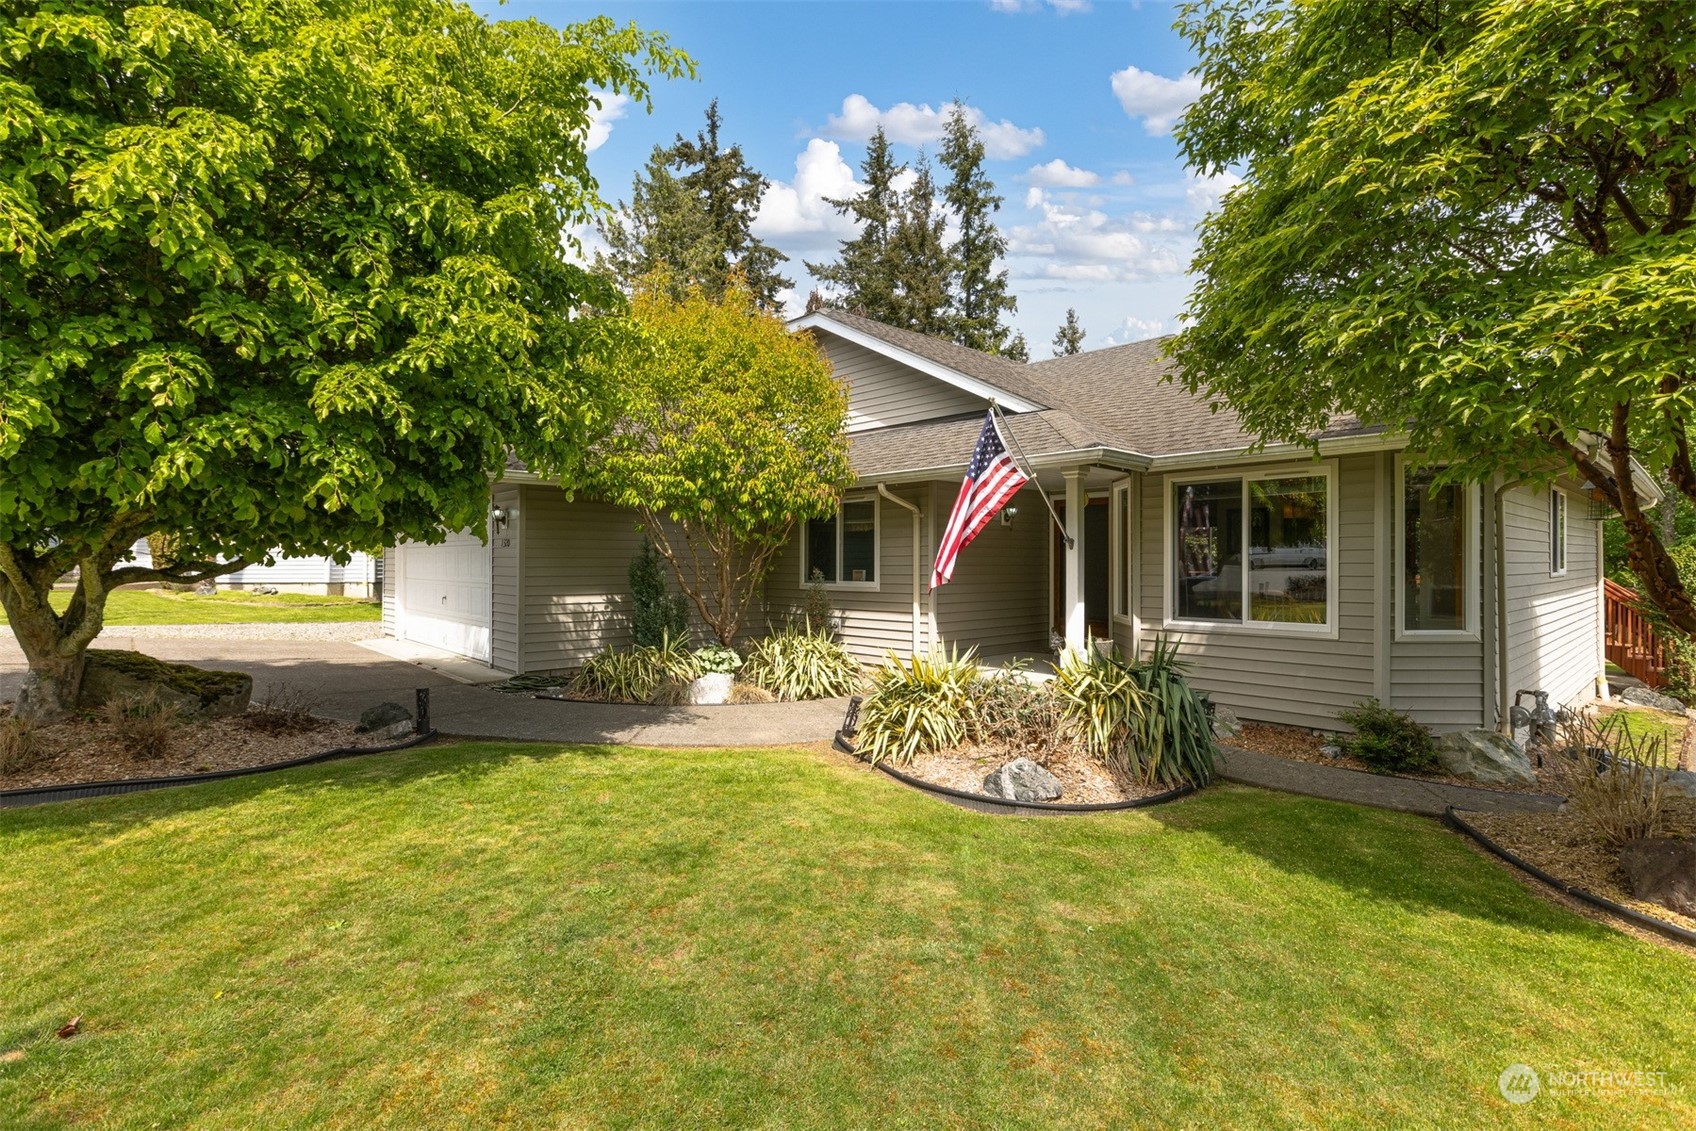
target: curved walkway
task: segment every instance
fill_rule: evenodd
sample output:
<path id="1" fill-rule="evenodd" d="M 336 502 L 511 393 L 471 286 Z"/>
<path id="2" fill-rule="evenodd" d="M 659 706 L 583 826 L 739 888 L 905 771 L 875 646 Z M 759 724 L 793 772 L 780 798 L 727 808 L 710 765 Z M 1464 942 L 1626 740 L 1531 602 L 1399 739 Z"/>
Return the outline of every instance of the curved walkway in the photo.
<path id="1" fill-rule="evenodd" d="M 1276 757 L 1220 744 L 1219 770 L 1221 778 L 1245 784 L 1350 803 L 1441 817 L 1448 806 L 1478 812 L 1551 812 L 1560 808 L 1563 798 L 1551 794 L 1511 792 L 1385 775 Z"/>

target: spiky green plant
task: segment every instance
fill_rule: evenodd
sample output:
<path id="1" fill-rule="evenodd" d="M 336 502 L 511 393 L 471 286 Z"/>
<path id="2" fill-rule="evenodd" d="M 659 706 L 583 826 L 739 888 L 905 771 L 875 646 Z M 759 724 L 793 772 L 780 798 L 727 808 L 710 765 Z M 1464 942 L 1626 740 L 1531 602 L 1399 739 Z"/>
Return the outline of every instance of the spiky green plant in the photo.
<path id="1" fill-rule="evenodd" d="M 785 700 L 811 700 L 850 694 L 861 682 L 861 664 L 841 643 L 822 633 L 806 631 L 795 625 L 761 639 L 749 648 L 741 678 Z"/>
<path id="2" fill-rule="evenodd" d="M 955 648 L 946 654 L 915 655 L 904 661 L 891 651 L 886 663 L 872 675 L 872 689 L 861 707 L 860 752 L 874 764 L 886 757 L 898 765 L 910 764 L 917 754 L 960 745 L 968 735 L 972 687 L 979 674 L 974 648 L 961 655 Z"/>
<path id="3" fill-rule="evenodd" d="M 1146 660 L 1129 666 L 1142 697 L 1143 710 L 1135 736 L 1140 777 L 1145 781 L 1173 784 L 1183 781 L 1204 784 L 1212 779 L 1216 755 L 1211 724 L 1204 701 L 1187 680 L 1187 667 L 1180 659 L 1177 641 L 1157 634 Z"/>
<path id="4" fill-rule="evenodd" d="M 1104 654 L 1092 646 L 1083 650 L 1064 650 L 1056 669 L 1055 692 L 1061 699 L 1063 717 L 1073 739 L 1093 757 L 1133 773 L 1137 762 L 1131 744 L 1144 713 L 1141 691 L 1131 669 L 1115 654 Z"/>
<path id="5" fill-rule="evenodd" d="M 663 681 L 686 684 L 700 674 L 695 658 L 688 648 L 686 640 L 665 635 L 660 646 L 638 646 L 622 650 L 609 647 L 589 659 L 570 681 L 569 690 L 575 694 L 617 702 L 650 703 Z"/>

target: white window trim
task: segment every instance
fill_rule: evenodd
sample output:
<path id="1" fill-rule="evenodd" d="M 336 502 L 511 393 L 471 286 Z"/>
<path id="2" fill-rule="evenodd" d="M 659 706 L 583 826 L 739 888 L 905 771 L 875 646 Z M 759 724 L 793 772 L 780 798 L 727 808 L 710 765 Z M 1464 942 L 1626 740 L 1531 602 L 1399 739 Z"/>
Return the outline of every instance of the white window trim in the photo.
<path id="1" fill-rule="evenodd" d="M 1569 517 L 1569 499 L 1558 487 L 1551 487 L 1549 507 L 1550 521 L 1550 578 L 1565 577 L 1568 573 L 1569 539 L 1570 530 Z M 1558 559 L 1556 552 L 1558 546 Z"/>
<path id="2" fill-rule="evenodd" d="M 1135 550 L 1136 519 L 1138 502 L 1135 479 L 1125 478 L 1113 484 L 1110 494 L 1110 582 L 1112 586 L 1110 604 L 1111 621 L 1135 629 L 1137 606 L 1137 554 Z M 1121 612 L 1117 606 L 1121 597 L 1126 598 L 1126 608 Z M 1128 532 L 1123 528 L 1128 511 L 1131 528 Z M 1127 540 L 1133 544 L 1126 553 Z"/>
<path id="3" fill-rule="evenodd" d="M 1163 628 L 1179 629 L 1187 633 L 1275 636 L 1338 639 L 1340 634 L 1339 568 L 1340 562 L 1340 506 L 1338 460 L 1327 460 L 1251 468 L 1225 466 L 1204 471 L 1167 474 L 1163 480 L 1162 518 L 1164 551 L 1162 616 Z M 1327 616 L 1324 625 L 1248 620 L 1250 568 L 1240 568 L 1243 616 L 1241 621 L 1185 620 L 1174 616 L 1176 541 L 1173 507 L 1174 488 L 1185 483 L 1210 482 L 1231 479 L 1240 480 L 1244 494 L 1242 544 L 1246 557 L 1250 543 L 1251 508 L 1247 504 L 1248 485 L 1255 480 L 1322 477 L 1326 480 L 1327 508 L 1326 544 Z"/>
<path id="4" fill-rule="evenodd" d="M 1405 589 L 1405 515 L 1407 462 L 1399 452 L 1395 457 L 1393 552 L 1393 638 L 1398 641 L 1480 640 L 1481 576 L 1480 543 L 1480 487 L 1475 483 L 1463 490 L 1463 523 L 1466 540 L 1464 557 L 1468 590 L 1465 603 L 1466 628 L 1460 629 L 1438 629 L 1410 630 L 1405 628 L 1405 614 L 1408 604 Z"/>
<path id="5" fill-rule="evenodd" d="M 881 501 L 876 493 L 861 492 L 843 496 L 836 507 L 836 564 L 839 577 L 845 572 L 842 567 L 843 506 L 848 503 L 869 502 L 873 503 L 874 525 L 874 581 L 858 582 L 840 580 L 824 583 L 827 590 L 870 592 L 880 592 L 883 573 L 881 546 Z M 808 560 L 809 538 L 805 522 L 801 531 L 800 573 L 802 588 L 812 584 L 808 574 Z"/>

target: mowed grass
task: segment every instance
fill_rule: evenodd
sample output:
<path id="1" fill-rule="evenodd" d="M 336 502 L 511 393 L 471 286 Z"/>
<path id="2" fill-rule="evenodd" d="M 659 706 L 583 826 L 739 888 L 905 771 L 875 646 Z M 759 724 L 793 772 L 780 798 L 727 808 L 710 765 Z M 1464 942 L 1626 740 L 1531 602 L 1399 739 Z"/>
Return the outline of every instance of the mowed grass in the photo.
<path id="1" fill-rule="evenodd" d="M 852 764 L 807 751 L 661 751 L 474 744 L 385 755 L 201 787 L 0 813 L 0 1108 L 6 1127 L 737 1127 L 856 1128 L 1696 1126 L 1696 961 L 1596 925 L 1536 898 L 1431 820 L 1228 786 L 1148 812 L 1020 821 L 957 811 Z M 1517 1062 L 1544 1073 L 1634 1069 L 1666 1074 L 1655 1088 L 1563 1095 L 1550 1086 L 1523 1108 L 1502 1100 L 1497 1076 Z M 80 1014 L 82 1035 L 61 1042 L 53 1032 Z"/>
<path id="2" fill-rule="evenodd" d="M 109 595 L 104 624 L 115 627 L 142 625 L 313 622 L 377 622 L 382 618 L 379 605 L 355 598 L 294 594 L 264 596 L 229 589 L 208 595 L 150 590 L 120 589 Z M 73 596 L 69 590 L 56 590 L 50 600 L 62 612 Z M 6 623 L 4 613 L 0 611 L 0 623 Z"/>

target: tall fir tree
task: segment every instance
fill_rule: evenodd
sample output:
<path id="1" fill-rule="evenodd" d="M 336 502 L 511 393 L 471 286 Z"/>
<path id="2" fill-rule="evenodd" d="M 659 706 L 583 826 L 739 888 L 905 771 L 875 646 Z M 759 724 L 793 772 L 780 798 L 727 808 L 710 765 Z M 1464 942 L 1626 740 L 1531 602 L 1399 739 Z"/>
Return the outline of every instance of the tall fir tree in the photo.
<path id="1" fill-rule="evenodd" d="M 779 305 L 778 292 L 792 284 L 776 270 L 788 257 L 751 234 L 751 226 L 769 181 L 749 165 L 739 145 L 724 146 L 720 140 L 721 121 L 716 98 L 706 111 L 706 127 L 691 140 L 678 135 L 671 147 L 655 147 L 643 172 L 635 176 L 630 206 L 619 205 L 627 219 L 614 214 L 603 223 L 601 233 L 610 250 L 597 261 L 627 291 L 633 290 L 637 281 L 657 271 L 670 275 L 677 290 L 697 285 L 711 298 L 721 296 L 733 274 L 742 276 L 761 309 L 774 310 Z"/>
<path id="2" fill-rule="evenodd" d="M 1053 356 L 1058 357 L 1079 354 L 1086 333 L 1078 320 L 1075 308 L 1068 308 L 1065 321 L 1058 330 L 1053 340 Z"/>
<path id="3" fill-rule="evenodd" d="M 1008 271 L 995 269 L 1008 247 L 993 218 L 1003 200 L 984 170 L 985 147 L 976 129 L 968 121 L 963 103 L 954 102 L 946 124 L 939 160 L 951 175 L 943 197 L 959 223 L 960 236 L 948 250 L 957 264 L 951 287 L 953 338 L 962 345 L 997 354 L 1006 348 L 1010 328 L 1002 324 L 1002 315 L 1016 310 L 1018 300 L 1008 293 Z"/>
<path id="4" fill-rule="evenodd" d="M 902 216 L 902 199 L 894 181 L 907 167 L 895 161 L 885 133 L 880 125 L 868 144 L 860 172 L 866 189 L 858 195 L 842 198 L 825 198 L 839 214 L 850 216 L 860 225 L 856 238 L 841 241 L 837 262 L 825 264 L 805 263 L 806 268 L 817 279 L 837 289 L 836 302 L 846 308 L 887 323 L 896 323 L 900 315 L 897 304 L 897 280 L 893 238 Z"/>
<path id="5" fill-rule="evenodd" d="M 1029 351 L 1028 344 L 1021 330 L 1020 331 L 1015 333 L 1001 351 L 1001 355 L 1007 359 L 1023 363 L 1029 363 Z"/>
<path id="6" fill-rule="evenodd" d="M 950 307 L 949 280 L 957 269 L 945 239 L 946 213 L 940 206 L 929 161 L 922 150 L 915 165 L 916 179 L 902 196 L 890 242 L 890 260 L 894 284 L 889 323 L 896 326 L 942 337 L 952 337 L 954 320 Z"/>

